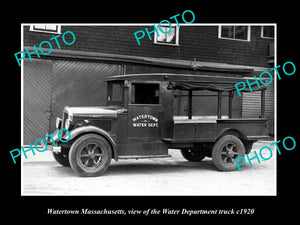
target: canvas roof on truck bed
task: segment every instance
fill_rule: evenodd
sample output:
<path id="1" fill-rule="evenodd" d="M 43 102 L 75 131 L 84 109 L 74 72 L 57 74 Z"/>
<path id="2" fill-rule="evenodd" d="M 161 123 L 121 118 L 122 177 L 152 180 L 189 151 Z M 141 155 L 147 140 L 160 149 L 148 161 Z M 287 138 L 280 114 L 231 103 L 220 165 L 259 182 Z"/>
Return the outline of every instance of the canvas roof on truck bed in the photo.
<path id="1" fill-rule="evenodd" d="M 167 89 L 174 90 L 176 89 L 181 90 L 191 91 L 196 90 L 201 90 L 222 91 L 220 92 L 228 91 L 232 91 L 236 90 L 235 85 L 236 83 L 243 82 L 246 84 L 247 79 L 251 84 L 256 80 L 252 77 L 243 77 L 225 76 L 227 77 L 222 76 L 202 75 L 179 74 L 161 73 L 148 73 L 146 74 L 141 74 L 119 75 L 110 77 L 105 79 L 105 81 L 129 80 L 134 81 L 169 81 L 170 83 Z M 260 89 L 255 83 L 251 87 L 253 91 L 261 90 L 267 87 L 261 84 Z M 248 92 L 250 91 L 247 85 L 243 91 Z M 267 79 L 261 79 L 267 84 Z"/>

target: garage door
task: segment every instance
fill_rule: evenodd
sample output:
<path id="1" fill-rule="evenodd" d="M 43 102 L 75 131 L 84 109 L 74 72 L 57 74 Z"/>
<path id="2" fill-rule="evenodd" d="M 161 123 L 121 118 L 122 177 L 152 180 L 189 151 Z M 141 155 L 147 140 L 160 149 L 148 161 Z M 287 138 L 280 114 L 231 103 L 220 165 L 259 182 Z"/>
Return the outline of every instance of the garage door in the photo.
<path id="1" fill-rule="evenodd" d="M 62 117 L 62 111 L 65 106 L 104 106 L 106 103 L 106 83 L 102 81 L 105 77 L 121 74 L 121 65 L 115 64 L 97 63 L 93 63 L 70 61 L 57 61 L 53 66 L 53 78 L 51 122 L 50 129 L 55 130 L 55 117 Z"/>
<path id="2" fill-rule="evenodd" d="M 51 132 L 55 129 L 55 119 L 58 115 L 60 118 L 64 106 L 100 106 L 106 104 L 106 87 L 105 83 L 101 82 L 103 78 L 113 75 L 121 74 L 121 65 L 115 64 L 100 63 L 56 60 L 33 59 L 33 61 L 25 60 L 24 65 L 24 119 L 23 123 L 24 135 L 24 144 L 33 143 L 36 139 L 45 137 L 45 134 Z"/>
<path id="3" fill-rule="evenodd" d="M 259 118 L 259 117 L 261 113 L 261 93 L 262 92 L 259 91 L 255 92 L 243 93 L 243 97 L 242 114 L 243 118 Z M 268 86 L 266 91 L 265 94 L 265 116 L 268 120 L 268 132 L 270 135 L 274 135 L 274 85 L 273 83 Z"/>
<path id="4" fill-rule="evenodd" d="M 31 62 L 27 59 L 24 60 L 23 95 L 23 131 L 24 129 L 23 138 L 23 145 L 28 145 L 29 142 L 33 144 L 35 140 L 39 138 L 43 138 L 49 131 L 50 106 L 51 98 L 51 85 L 52 61 L 48 60 L 44 60 L 36 59 Z"/>

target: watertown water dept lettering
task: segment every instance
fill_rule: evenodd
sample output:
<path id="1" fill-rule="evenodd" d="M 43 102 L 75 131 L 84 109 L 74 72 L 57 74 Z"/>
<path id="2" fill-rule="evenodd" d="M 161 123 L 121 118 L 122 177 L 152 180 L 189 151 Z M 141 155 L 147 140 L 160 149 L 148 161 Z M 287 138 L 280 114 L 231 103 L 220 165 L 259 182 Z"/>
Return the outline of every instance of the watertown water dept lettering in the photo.
<path id="1" fill-rule="evenodd" d="M 151 115 L 145 114 L 141 114 L 143 115 L 139 115 L 133 118 L 132 119 L 132 126 L 135 127 L 146 127 L 150 128 L 155 127 L 159 127 L 158 122 L 158 118 L 155 117 Z"/>

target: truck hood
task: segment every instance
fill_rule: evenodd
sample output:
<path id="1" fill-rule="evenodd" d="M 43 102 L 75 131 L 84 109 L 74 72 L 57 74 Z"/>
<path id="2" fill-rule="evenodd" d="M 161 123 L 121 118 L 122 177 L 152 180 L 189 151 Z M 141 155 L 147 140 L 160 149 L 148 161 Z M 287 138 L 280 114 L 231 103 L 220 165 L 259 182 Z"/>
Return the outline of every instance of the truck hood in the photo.
<path id="1" fill-rule="evenodd" d="M 119 107 L 114 107 L 110 106 L 106 107 L 90 106 L 86 106 L 88 107 L 65 107 L 64 112 L 65 110 L 68 114 L 70 119 L 74 116 L 96 117 L 105 118 L 117 118 L 118 113 L 121 113 L 126 111 L 127 110 Z"/>

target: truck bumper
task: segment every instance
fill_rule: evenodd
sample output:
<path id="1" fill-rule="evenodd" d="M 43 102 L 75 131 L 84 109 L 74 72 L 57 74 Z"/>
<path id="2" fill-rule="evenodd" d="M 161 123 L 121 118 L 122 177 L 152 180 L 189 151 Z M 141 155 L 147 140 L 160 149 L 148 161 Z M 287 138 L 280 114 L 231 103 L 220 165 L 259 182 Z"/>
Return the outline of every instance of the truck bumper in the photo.
<path id="1" fill-rule="evenodd" d="M 49 150 L 56 153 L 60 153 L 61 151 L 61 146 L 58 146 L 57 143 L 59 142 L 58 135 L 57 136 L 59 129 L 56 129 L 54 133 L 56 134 L 50 135 L 46 134 L 45 137 L 46 137 L 45 139 L 47 143 L 48 147 L 48 151 Z"/>
<path id="2" fill-rule="evenodd" d="M 61 146 L 51 146 L 48 150 L 52 151 L 53 152 L 59 154 L 57 153 L 61 153 Z"/>
<path id="3" fill-rule="evenodd" d="M 265 135 L 261 135 L 259 136 L 247 136 L 247 139 L 253 141 L 263 140 L 266 139 L 271 138 L 269 136 Z"/>

